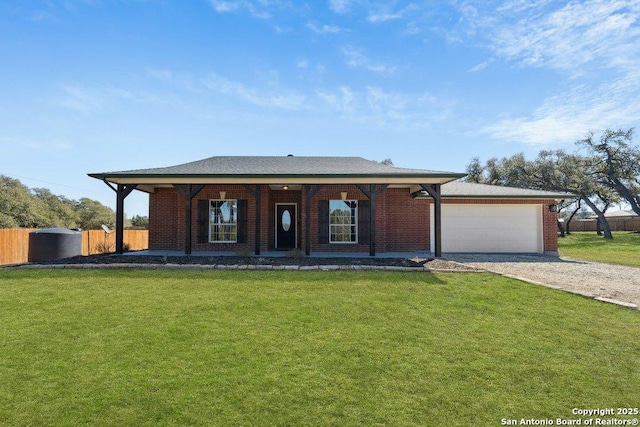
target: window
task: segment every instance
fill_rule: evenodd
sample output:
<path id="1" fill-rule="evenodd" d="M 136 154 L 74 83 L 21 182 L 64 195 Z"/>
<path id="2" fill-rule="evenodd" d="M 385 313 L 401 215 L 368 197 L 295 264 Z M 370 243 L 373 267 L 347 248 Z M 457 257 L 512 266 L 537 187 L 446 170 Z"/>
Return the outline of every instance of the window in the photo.
<path id="1" fill-rule="evenodd" d="M 358 239 L 357 220 L 358 202 L 348 200 L 344 201 L 340 200 L 330 200 L 329 205 L 329 243 L 357 243 Z"/>
<path id="2" fill-rule="evenodd" d="M 213 243 L 236 243 L 238 239 L 238 205 L 237 200 L 210 200 L 209 224 L 210 228 L 209 241 Z"/>

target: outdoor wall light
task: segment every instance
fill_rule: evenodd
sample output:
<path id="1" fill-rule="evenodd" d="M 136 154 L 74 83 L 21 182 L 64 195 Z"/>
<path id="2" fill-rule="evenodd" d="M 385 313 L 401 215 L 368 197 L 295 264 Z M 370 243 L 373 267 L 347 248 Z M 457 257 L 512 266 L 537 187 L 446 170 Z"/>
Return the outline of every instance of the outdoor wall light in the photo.
<path id="1" fill-rule="evenodd" d="M 281 188 L 286 191 L 287 190 L 289 190 L 289 186 L 285 185 Z"/>
<path id="2" fill-rule="evenodd" d="M 552 204 L 550 205 L 549 206 L 549 211 L 552 212 L 557 212 L 557 206 L 556 204 Z"/>

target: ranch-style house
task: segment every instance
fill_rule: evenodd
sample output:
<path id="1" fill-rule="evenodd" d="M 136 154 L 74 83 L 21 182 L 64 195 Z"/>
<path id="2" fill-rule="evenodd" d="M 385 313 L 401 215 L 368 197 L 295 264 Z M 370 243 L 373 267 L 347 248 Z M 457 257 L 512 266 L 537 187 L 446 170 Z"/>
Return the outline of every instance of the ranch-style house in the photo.
<path id="1" fill-rule="evenodd" d="M 461 252 L 557 254 L 557 201 L 571 196 L 567 194 L 460 182 L 463 173 L 400 168 L 357 157 L 301 157 L 289 155 L 265 157 L 252 156 L 214 157 L 169 167 L 88 174 L 103 181 L 115 191 L 117 200 L 116 252 L 123 253 L 124 201 L 133 190 L 149 193 L 149 250 L 182 251 L 186 254 L 209 251 L 264 253 L 298 248 L 308 256 L 314 253 L 367 253 L 371 256 L 382 253 L 426 251 L 438 257 L 445 253 Z"/>

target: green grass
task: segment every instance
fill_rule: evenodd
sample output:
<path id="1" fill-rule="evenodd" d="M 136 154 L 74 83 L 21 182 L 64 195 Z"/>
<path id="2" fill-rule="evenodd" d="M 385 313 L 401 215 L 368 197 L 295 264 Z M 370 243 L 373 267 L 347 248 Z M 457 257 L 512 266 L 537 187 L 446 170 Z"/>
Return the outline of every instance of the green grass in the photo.
<path id="1" fill-rule="evenodd" d="M 590 261 L 633 266 L 640 267 L 640 234 L 625 232 L 613 232 L 613 239 L 605 239 L 594 232 L 575 232 L 563 238 L 558 237 L 559 252 L 561 256 Z"/>
<path id="2" fill-rule="evenodd" d="M 637 406 L 640 393 L 640 312 L 634 311 L 486 273 L 458 274 L 363 272 L 235 272 L 0 270 L 0 425 L 89 425 L 93 426 L 220 425 L 500 425 L 501 418 L 571 418 L 571 409 Z"/>

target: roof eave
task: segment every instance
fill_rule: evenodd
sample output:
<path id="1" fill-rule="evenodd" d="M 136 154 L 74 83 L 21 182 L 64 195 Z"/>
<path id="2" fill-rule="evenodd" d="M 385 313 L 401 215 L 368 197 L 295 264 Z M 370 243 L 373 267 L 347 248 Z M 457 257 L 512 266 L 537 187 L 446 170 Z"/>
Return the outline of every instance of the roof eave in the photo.
<path id="1" fill-rule="evenodd" d="M 452 173 L 416 174 L 390 174 L 386 175 L 364 174 L 273 174 L 265 175 L 253 174 L 231 175 L 195 174 L 160 174 L 156 175 L 144 174 L 126 174 L 92 173 L 90 177 L 117 184 L 144 184 L 155 185 L 188 183 L 195 184 L 269 184 L 275 182 L 285 184 L 312 184 L 325 183 L 329 184 L 342 183 L 366 183 L 393 184 L 400 183 L 404 184 L 423 183 L 443 184 L 464 177 L 466 174 Z"/>
<path id="2" fill-rule="evenodd" d="M 574 197 L 576 196 L 568 195 L 553 194 L 549 195 L 442 195 L 442 199 L 466 199 L 470 198 L 479 199 L 565 199 Z M 429 198 L 431 196 L 424 196 Z"/>

